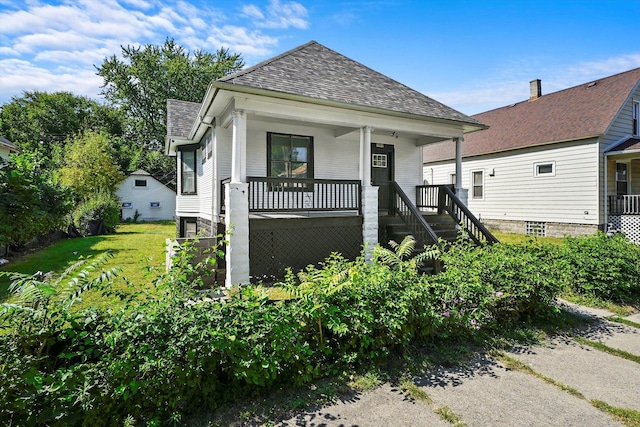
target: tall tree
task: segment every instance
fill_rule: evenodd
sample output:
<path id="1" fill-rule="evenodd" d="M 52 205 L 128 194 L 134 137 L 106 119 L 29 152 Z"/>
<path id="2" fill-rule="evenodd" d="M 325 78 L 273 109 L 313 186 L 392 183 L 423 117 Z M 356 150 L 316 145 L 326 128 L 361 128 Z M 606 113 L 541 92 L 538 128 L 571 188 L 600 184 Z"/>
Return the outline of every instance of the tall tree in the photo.
<path id="1" fill-rule="evenodd" d="M 51 159 L 54 152 L 63 146 L 69 138 L 85 130 L 104 131 L 112 135 L 123 135 L 123 118 L 119 111 L 112 107 L 100 104 L 93 100 L 67 92 L 57 92 L 51 93 L 36 91 L 25 91 L 21 97 L 13 97 L 10 102 L 0 106 L 0 133 L 16 144 L 22 152 L 38 152 L 41 156 Z"/>
<path id="2" fill-rule="evenodd" d="M 63 167 L 59 170 L 61 182 L 71 188 L 77 196 L 87 198 L 91 196 L 97 191 L 102 189 L 110 192 L 114 192 L 118 184 L 125 178 L 116 161 L 114 149 L 115 144 L 112 137 L 105 133 L 99 133 L 87 130 L 83 135 L 77 136 L 65 151 Z"/>
<path id="3" fill-rule="evenodd" d="M 214 53 L 198 50 L 192 53 L 178 44 L 171 38 L 167 38 L 163 46 L 152 45 L 122 47 L 122 59 L 114 55 L 106 59 L 97 69 L 104 82 L 102 94 L 114 104 L 122 107 L 128 118 L 130 127 L 139 144 L 151 150 L 161 150 L 166 132 L 166 102 L 169 98 L 195 102 L 201 102 L 210 82 L 241 69 L 245 65 L 239 54 L 231 54 L 228 49 L 221 48 Z"/>

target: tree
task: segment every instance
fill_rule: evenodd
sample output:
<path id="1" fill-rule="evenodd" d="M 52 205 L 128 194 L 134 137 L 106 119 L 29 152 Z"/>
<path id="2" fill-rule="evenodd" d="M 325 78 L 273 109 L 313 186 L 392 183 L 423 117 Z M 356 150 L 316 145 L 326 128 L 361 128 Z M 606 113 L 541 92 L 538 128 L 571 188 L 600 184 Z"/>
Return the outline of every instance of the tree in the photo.
<path id="1" fill-rule="evenodd" d="M 64 164 L 59 171 L 61 182 L 71 188 L 78 197 L 89 198 L 97 191 L 102 189 L 113 193 L 120 182 L 124 179 L 124 175 L 115 159 L 113 147 L 117 144 L 112 137 L 103 132 L 86 131 L 85 133 L 73 138 L 65 151 Z"/>
<path id="2" fill-rule="evenodd" d="M 51 93 L 35 91 L 25 91 L 22 97 L 13 97 L 9 103 L 0 106 L 0 133 L 16 144 L 22 152 L 37 153 L 51 160 L 56 151 L 63 148 L 69 138 L 85 130 L 104 131 L 112 135 L 118 136 L 124 134 L 123 117 L 119 111 L 112 107 L 100 104 L 93 100 L 67 92 L 57 92 Z"/>
<path id="3" fill-rule="evenodd" d="M 9 163 L 0 168 L 0 247 L 9 244 L 20 246 L 27 243 L 36 237 L 45 235 L 52 231 L 64 228 L 69 222 L 68 216 L 73 206 L 70 192 L 56 181 L 53 174 L 42 165 L 46 162 L 31 153 L 22 153 L 10 156 Z"/>

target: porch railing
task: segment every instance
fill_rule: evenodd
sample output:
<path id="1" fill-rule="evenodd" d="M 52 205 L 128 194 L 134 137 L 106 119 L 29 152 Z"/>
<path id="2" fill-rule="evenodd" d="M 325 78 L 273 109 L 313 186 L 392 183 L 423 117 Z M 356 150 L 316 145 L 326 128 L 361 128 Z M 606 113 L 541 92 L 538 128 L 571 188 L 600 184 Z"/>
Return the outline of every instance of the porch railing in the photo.
<path id="1" fill-rule="evenodd" d="M 416 206 L 420 209 L 435 209 L 439 213 L 448 213 L 457 223 L 462 225 L 469 235 L 470 238 L 477 244 L 491 244 L 500 242 L 490 232 L 470 211 L 455 194 L 453 185 L 423 185 L 416 188 Z"/>
<path id="2" fill-rule="evenodd" d="M 408 197 L 396 182 L 392 180 L 390 188 L 392 193 L 392 200 L 393 204 L 392 209 L 410 229 L 418 244 L 419 245 L 440 244 L 436 234 L 420 213 L 414 204 L 410 201 Z"/>
<path id="3" fill-rule="evenodd" d="M 269 177 L 246 177 L 249 184 L 249 212 L 289 212 L 312 211 L 356 211 L 361 212 L 361 184 L 359 180 L 302 179 Z M 225 211 L 224 186 L 231 180 L 227 179 L 221 181 L 221 213 Z"/>
<path id="4" fill-rule="evenodd" d="M 608 197 L 609 207 L 608 207 L 610 215 L 640 215 L 640 195 L 627 195 L 619 196 L 616 195 Z"/>

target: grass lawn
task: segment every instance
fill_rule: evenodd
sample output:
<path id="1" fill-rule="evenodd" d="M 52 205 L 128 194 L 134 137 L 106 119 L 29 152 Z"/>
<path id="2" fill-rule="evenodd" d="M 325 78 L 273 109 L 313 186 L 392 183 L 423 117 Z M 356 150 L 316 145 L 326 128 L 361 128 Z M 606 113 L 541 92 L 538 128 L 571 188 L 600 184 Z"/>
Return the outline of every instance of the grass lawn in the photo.
<path id="1" fill-rule="evenodd" d="M 46 272 L 50 271 L 59 274 L 79 259 L 97 255 L 106 251 L 111 251 L 114 256 L 102 268 L 107 269 L 118 266 L 122 269 L 119 274 L 138 286 L 149 286 L 158 275 L 164 271 L 165 253 L 165 239 L 175 237 L 175 222 L 164 222 L 162 223 L 144 223 L 122 224 L 115 234 L 62 240 L 49 247 L 24 256 L 18 259 L 12 259 L 10 264 L 3 266 L 0 270 L 32 274 L 38 271 Z M 2 277 L 0 281 L 0 300 L 5 298 L 9 282 L 8 278 Z M 116 279 L 114 285 L 124 285 L 123 279 Z"/>

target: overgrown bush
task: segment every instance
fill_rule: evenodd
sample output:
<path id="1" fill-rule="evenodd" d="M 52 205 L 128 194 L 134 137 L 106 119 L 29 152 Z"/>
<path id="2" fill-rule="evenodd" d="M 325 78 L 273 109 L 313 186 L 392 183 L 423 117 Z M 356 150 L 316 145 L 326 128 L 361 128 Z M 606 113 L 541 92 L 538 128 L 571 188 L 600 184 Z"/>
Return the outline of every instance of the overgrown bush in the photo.
<path id="1" fill-rule="evenodd" d="M 579 294 L 612 300 L 624 301 L 640 297 L 640 247 L 632 243 L 621 234 L 616 234 L 610 237 L 604 233 L 599 232 L 591 236 L 575 237 L 565 237 L 562 255 L 570 272 L 567 283 L 572 290 Z"/>
<path id="2" fill-rule="evenodd" d="M 114 232 L 119 223 L 120 211 L 120 204 L 113 194 L 106 190 L 99 190 L 79 205 L 73 213 L 74 226 L 84 235 L 91 234 L 101 234 Z"/>
<path id="3" fill-rule="evenodd" d="M 375 249 L 373 262 L 347 260 L 337 254 L 329 257 L 321 267 L 310 267 L 297 275 L 289 274 L 283 285 L 293 297 L 287 301 L 271 301 L 264 287 L 247 285 L 223 299 L 210 298 L 198 290 L 201 280 L 193 274 L 209 265 L 190 266 L 187 249 L 173 262 L 173 267 L 156 285 L 156 289 L 143 298 L 126 300 L 126 304 L 107 312 L 70 310 L 64 303 L 53 307 L 54 299 L 41 299 L 36 311 L 25 310 L 19 321 L 4 319 L 4 333 L 0 337 L 0 422 L 13 425 L 118 425 L 133 420 L 139 424 L 183 424 L 185 416 L 203 408 L 212 409 L 226 401 L 254 395 L 276 385 L 307 382 L 401 353 L 418 341 L 472 336 L 519 321 L 547 315 L 553 308 L 553 299 L 566 281 L 564 259 L 560 248 L 531 241 L 521 245 L 498 245 L 476 248 L 458 242 L 440 256 L 447 269 L 435 276 L 421 276 L 416 269 L 419 259 L 404 256 L 405 241 L 394 252 Z M 36 288 L 43 295 L 56 290 L 50 281 L 38 279 Z"/>

